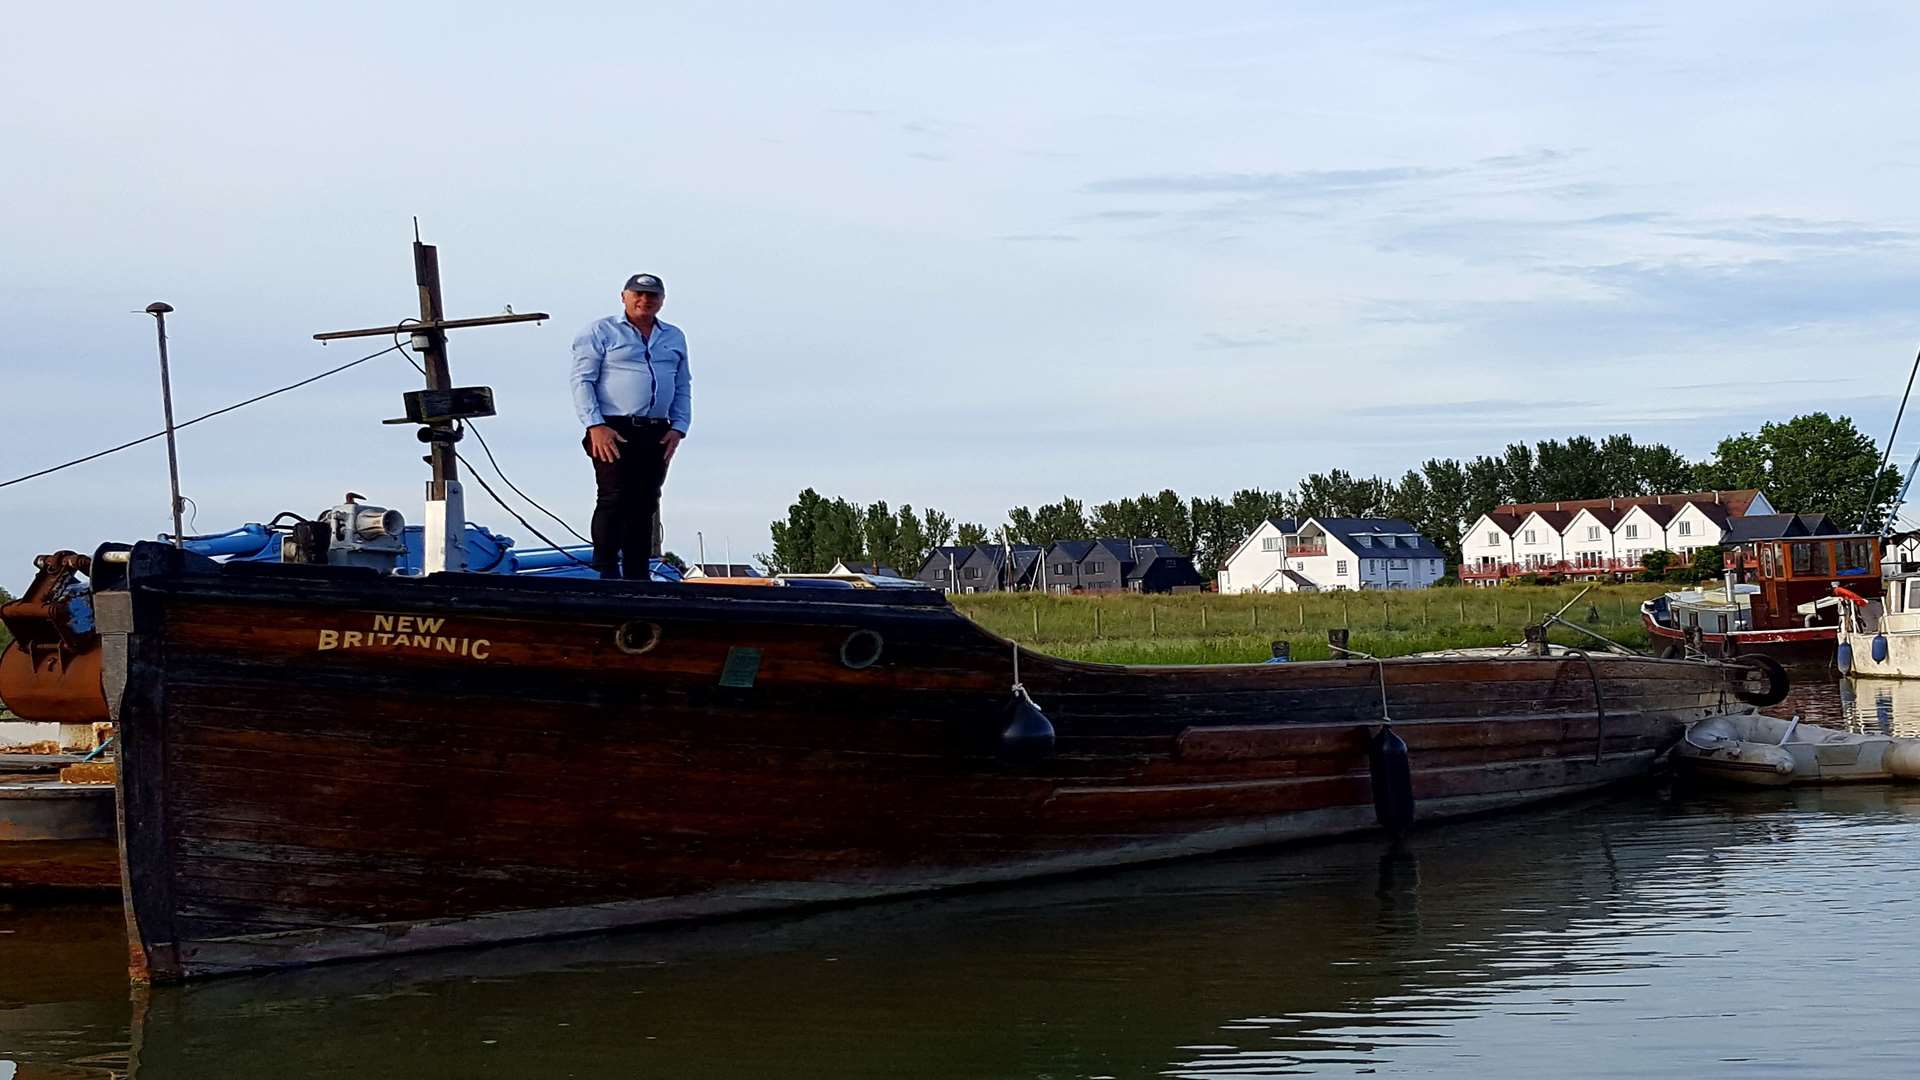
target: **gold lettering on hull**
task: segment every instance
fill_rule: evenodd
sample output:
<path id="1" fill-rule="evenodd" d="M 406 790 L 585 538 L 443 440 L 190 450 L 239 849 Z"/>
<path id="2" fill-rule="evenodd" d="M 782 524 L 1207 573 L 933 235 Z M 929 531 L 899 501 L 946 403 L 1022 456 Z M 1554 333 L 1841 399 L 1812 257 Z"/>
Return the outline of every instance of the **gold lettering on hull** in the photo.
<path id="1" fill-rule="evenodd" d="M 447 619 L 419 616 L 374 614 L 371 630 L 322 629 L 317 632 L 316 651 L 325 651 L 369 648 L 385 651 L 421 651 L 483 661 L 490 659 L 493 643 L 485 638 L 441 634 Z"/>

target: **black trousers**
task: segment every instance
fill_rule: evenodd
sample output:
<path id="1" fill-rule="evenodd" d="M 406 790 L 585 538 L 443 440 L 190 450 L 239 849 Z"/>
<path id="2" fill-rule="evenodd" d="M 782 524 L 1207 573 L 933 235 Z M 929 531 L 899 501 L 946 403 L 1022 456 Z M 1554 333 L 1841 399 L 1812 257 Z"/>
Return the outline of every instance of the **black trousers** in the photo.
<path id="1" fill-rule="evenodd" d="M 617 444 L 618 458 L 611 463 L 592 458 L 589 438 L 583 435 L 582 446 L 587 449 L 595 471 L 596 501 L 590 531 L 593 547 L 593 565 L 602 578 L 648 579 L 654 522 L 667 469 L 661 439 L 671 427 L 667 420 L 607 415 L 607 425 L 626 440 Z"/>

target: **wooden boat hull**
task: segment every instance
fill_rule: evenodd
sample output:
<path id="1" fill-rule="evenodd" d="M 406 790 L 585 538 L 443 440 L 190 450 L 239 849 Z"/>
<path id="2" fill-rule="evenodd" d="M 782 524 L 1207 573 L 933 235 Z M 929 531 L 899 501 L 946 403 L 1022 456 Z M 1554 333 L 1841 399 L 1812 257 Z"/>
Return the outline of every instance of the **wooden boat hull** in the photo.
<path id="1" fill-rule="evenodd" d="M 1836 626 L 1816 626 L 1780 629 L 1737 631 L 1730 633 L 1702 633 L 1701 650 L 1709 656 L 1763 655 L 1789 667 L 1831 667 L 1837 645 Z M 1685 649 L 1686 639 L 1684 632 L 1658 622 L 1643 611 L 1643 624 L 1654 643 L 1656 652 L 1671 650 L 1676 656 Z"/>
<path id="2" fill-rule="evenodd" d="M 1058 732 L 1053 754 L 1024 765 L 997 755 L 1011 700 L 1013 648 L 919 590 L 842 592 L 438 576 L 424 581 L 292 566 L 217 566 L 157 544 L 133 549 L 126 581 L 96 578 L 109 700 L 120 724 L 122 841 L 135 977 L 156 981 L 977 885 L 1370 829 L 1375 819 L 1367 746 L 1385 707 L 1410 749 L 1420 819 L 1487 810 L 1580 791 L 1643 774 L 1689 721 L 1734 709 L 1756 675 L 1727 665 L 1628 659 L 1423 660 L 1131 669 L 1020 653 L 1020 677 Z"/>

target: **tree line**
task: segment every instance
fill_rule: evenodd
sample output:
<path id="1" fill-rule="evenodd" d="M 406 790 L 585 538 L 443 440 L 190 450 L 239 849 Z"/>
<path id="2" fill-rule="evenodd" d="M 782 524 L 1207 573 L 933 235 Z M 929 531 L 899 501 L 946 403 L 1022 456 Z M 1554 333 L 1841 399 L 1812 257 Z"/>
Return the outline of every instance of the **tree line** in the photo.
<path id="1" fill-rule="evenodd" d="M 1898 468 L 1881 468 L 1876 441 L 1857 430 L 1851 419 L 1814 412 L 1723 439 L 1709 458 L 1695 463 L 1664 443 L 1640 443 L 1627 434 L 1520 442 L 1470 459 L 1432 458 L 1392 480 L 1335 469 L 1303 477 L 1291 490 L 1244 488 L 1227 496 L 1183 497 L 1171 489 L 1091 505 L 1070 496 L 1038 507 L 1013 506 L 999 528 L 955 521 L 938 510 L 891 509 L 884 500 L 867 506 L 807 489 L 772 527 L 773 551 L 758 558 L 772 572 L 821 572 L 840 559 L 874 559 L 912 576 L 935 547 L 951 543 L 1046 544 L 1095 537 L 1158 537 L 1192 558 L 1200 572 L 1210 577 L 1249 533 L 1268 517 L 1400 517 L 1434 542 L 1457 566 L 1461 531 L 1484 512 L 1502 504 L 1676 493 L 1693 490 L 1759 488 L 1780 511 L 1828 513 L 1842 528 L 1877 527 L 1889 511 L 1901 481 Z"/>

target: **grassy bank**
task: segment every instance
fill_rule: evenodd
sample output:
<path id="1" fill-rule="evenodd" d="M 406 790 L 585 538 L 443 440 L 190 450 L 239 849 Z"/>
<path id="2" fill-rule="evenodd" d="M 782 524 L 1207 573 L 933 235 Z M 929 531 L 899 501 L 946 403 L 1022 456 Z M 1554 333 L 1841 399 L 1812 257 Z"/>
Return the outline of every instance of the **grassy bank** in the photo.
<path id="1" fill-rule="evenodd" d="M 1098 662 L 1194 664 L 1252 662 L 1268 658 L 1273 640 L 1289 640 L 1295 659 L 1328 659 L 1327 629 L 1348 627 L 1352 648 L 1384 657 L 1441 649 L 1509 644 L 1520 639 L 1523 626 L 1573 601 L 1580 586 L 1464 588 L 1403 592 L 1233 595 L 1193 594 L 1150 596 L 1127 594 L 1044 595 L 1028 593 L 955 596 L 956 607 L 994 632 L 1050 654 Z M 1641 601 L 1669 587 L 1657 584 L 1595 586 L 1565 616 L 1625 646 L 1645 647 L 1647 639 L 1636 611 Z M 1587 639 L 1561 627 L 1550 635 L 1555 642 L 1578 645 Z"/>

